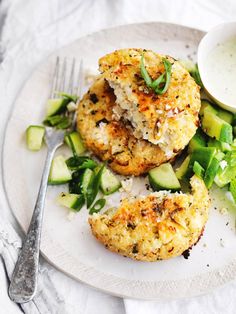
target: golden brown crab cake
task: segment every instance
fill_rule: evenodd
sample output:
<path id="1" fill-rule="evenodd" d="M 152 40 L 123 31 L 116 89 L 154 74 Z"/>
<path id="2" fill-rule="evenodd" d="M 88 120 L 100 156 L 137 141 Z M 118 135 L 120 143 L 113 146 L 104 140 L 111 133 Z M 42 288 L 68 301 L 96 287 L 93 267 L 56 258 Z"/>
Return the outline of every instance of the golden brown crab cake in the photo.
<path id="1" fill-rule="evenodd" d="M 142 261 L 154 261 L 172 258 L 182 254 L 182 253 L 196 244 L 202 234 L 207 221 L 210 202 L 208 191 L 203 181 L 194 175 L 190 181 L 192 190 L 191 194 L 173 193 L 166 191 L 155 192 L 147 196 L 139 197 L 136 199 L 124 199 L 117 210 L 101 214 L 95 214 L 89 218 L 89 222 L 92 232 L 96 238 L 104 244 L 109 250 L 134 259 Z"/>
<path id="2" fill-rule="evenodd" d="M 87 148 L 93 152 L 98 157 L 103 160 L 108 162 L 111 168 L 116 172 L 123 175 L 133 175 L 137 176 L 142 174 L 168 160 L 163 151 L 157 146 L 145 140 L 139 140 L 133 136 L 130 128 L 121 121 L 117 121 L 113 120 L 113 114 L 112 109 L 115 104 L 115 97 L 113 91 L 103 77 L 99 77 L 84 96 L 79 105 L 78 110 L 78 119 L 77 126 Z M 176 154 L 172 154 L 172 157 Z"/>
<path id="3" fill-rule="evenodd" d="M 136 49 L 122 49 L 114 52 L 103 57 L 99 60 L 99 69 L 110 85 L 114 90 L 116 97 L 116 105 L 113 109 L 116 120 L 125 119 L 131 122 L 134 129 L 133 133 L 135 137 L 145 139 L 154 144 L 158 144 L 165 152 L 168 158 L 173 152 L 182 150 L 188 143 L 195 133 L 199 122 L 198 117 L 198 113 L 200 109 L 200 89 L 188 72 L 180 63 L 171 57 L 158 54 L 150 50 Z M 144 60 L 146 68 L 153 80 L 160 76 L 165 70 L 163 62 L 164 57 L 172 64 L 171 77 L 170 83 L 167 92 L 162 95 L 157 95 L 152 89 L 148 88 L 141 75 L 140 66 L 141 55 L 144 54 Z"/>

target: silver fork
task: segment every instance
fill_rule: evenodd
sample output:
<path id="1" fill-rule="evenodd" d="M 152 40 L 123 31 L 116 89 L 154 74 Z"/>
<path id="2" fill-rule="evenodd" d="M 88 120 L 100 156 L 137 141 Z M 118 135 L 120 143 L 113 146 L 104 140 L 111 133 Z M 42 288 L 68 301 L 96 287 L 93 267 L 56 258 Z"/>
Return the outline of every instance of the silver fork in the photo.
<path id="1" fill-rule="evenodd" d="M 43 172 L 39 190 L 33 214 L 27 234 L 25 239 L 12 276 L 9 291 L 10 298 L 15 302 L 20 303 L 28 302 L 35 296 L 37 288 L 37 283 L 39 263 L 39 255 L 41 235 L 45 199 L 47 188 L 47 183 L 50 170 L 50 166 L 56 149 L 63 144 L 64 136 L 65 131 L 57 130 L 47 127 L 45 134 L 45 139 L 48 149 Z M 67 62 L 64 58 L 62 69 L 60 71 L 60 62 L 59 57 L 57 57 L 51 90 L 51 98 L 55 98 L 56 94 L 56 91 L 64 91 L 71 94 L 75 91 L 74 87 L 78 87 L 78 95 L 81 96 L 82 68 L 82 62 L 81 60 L 77 83 L 79 84 L 75 86 L 74 80 L 75 64 L 75 59 L 73 60 L 69 76 L 69 81 L 66 89 L 65 87 L 67 70 Z M 74 117 L 72 127 L 74 128 L 76 119 Z"/>

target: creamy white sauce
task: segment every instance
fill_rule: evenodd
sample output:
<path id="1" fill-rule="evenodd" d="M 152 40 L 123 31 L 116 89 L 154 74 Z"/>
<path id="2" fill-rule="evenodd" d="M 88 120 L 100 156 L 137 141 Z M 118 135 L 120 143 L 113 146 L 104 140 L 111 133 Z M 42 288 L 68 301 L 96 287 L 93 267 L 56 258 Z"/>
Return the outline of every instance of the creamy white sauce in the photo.
<path id="1" fill-rule="evenodd" d="M 210 92 L 214 93 L 214 97 L 220 100 L 223 100 L 225 104 L 236 107 L 236 37 L 234 37 L 222 43 L 217 45 L 213 49 L 207 56 L 204 63 L 207 80 L 207 86 Z"/>

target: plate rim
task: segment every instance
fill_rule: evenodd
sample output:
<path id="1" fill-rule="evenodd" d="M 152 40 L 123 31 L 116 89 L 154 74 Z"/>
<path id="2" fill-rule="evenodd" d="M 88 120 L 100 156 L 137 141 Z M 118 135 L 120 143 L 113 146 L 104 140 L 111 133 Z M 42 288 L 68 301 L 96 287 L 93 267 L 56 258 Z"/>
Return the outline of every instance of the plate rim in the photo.
<path id="1" fill-rule="evenodd" d="M 173 285 L 176 289 L 180 289 L 186 286 L 190 287 L 183 289 L 189 292 L 175 298 L 176 297 L 159 297 L 160 289 L 166 289 L 161 282 L 151 281 L 145 282 L 137 280 L 128 280 L 124 278 L 120 278 L 112 274 L 106 274 L 89 266 L 88 265 L 86 270 L 79 270 L 89 274 L 87 277 L 75 275 L 59 260 L 55 261 L 55 256 L 48 257 L 48 255 L 43 248 L 40 252 L 45 259 L 46 260 L 57 269 L 74 279 L 96 289 L 115 296 L 127 298 L 150 300 L 159 300 L 159 301 L 185 298 L 208 293 L 218 286 L 236 278 L 236 261 L 224 266 L 223 269 L 210 271 L 201 275 L 173 281 L 171 285 L 168 281 L 163 281 L 164 285 L 168 285 L 170 290 Z M 55 52 L 59 52 L 77 41 L 85 39 L 89 36 L 95 36 L 103 32 L 108 32 L 122 28 L 131 27 L 140 27 L 143 25 L 147 25 L 160 24 L 167 27 L 177 27 L 194 31 L 204 34 L 204 31 L 191 27 L 174 23 L 162 22 L 155 22 L 134 23 L 126 24 L 100 30 L 99 31 L 90 33 L 58 48 L 51 53 L 35 68 L 33 70 L 16 95 L 15 100 L 12 102 L 10 110 L 4 130 L 3 134 L 4 138 L 1 151 L 1 161 L 3 189 L 9 207 L 19 225 L 25 234 L 25 230 L 17 216 L 17 213 L 13 211 L 13 205 L 10 200 L 10 193 L 7 189 L 6 184 L 7 178 L 7 164 L 5 156 L 7 149 L 7 139 L 13 114 L 17 100 L 21 92 L 35 71 L 52 56 Z M 206 275 L 208 279 L 207 285 L 201 287 L 200 281 L 204 282 Z M 224 272 L 224 276 L 219 277 L 215 276 L 218 271 Z M 139 287 L 139 294 L 134 287 L 141 285 L 139 284 L 146 286 L 141 289 Z M 94 281 L 95 275 L 100 277 L 100 284 Z M 153 293 L 150 297 L 148 293 L 144 293 L 144 289 L 150 291 L 150 287 Z M 190 288 L 195 281 L 195 286 L 194 291 Z M 209 274 L 212 274 L 211 279 L 209 279 Z M 158 283 L 159 288 L 155 287 Z M 103 282 L 103 287 L 101 286 L 101 282 Z M 180 287 L 179 283 L 183 283 Z M 196 282 L 198 283 L 196 288 Z"/>

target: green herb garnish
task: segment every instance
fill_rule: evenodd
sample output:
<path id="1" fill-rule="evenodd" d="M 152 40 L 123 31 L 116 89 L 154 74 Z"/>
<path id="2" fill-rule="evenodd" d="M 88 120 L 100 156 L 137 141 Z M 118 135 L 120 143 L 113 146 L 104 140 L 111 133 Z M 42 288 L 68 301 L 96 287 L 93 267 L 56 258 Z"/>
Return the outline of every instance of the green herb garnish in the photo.
<path id="1" fill-rule="evenodd" d="M 104 199 L 98 199 L 93 206 L 89 211 L 89 214 L 97 213 L 105 206 L 106 200 Z"/>
<path id="2" fill-rule="evenodd" d="M 165 68 L 165 72 L 159 76 L 156 80 L 153 81 L 145 67 L 144 60 L 144 55 L 142 55 L 141 60 L 140 68 L 141 70 L 141 74 L 146 84 L 149 88 L 153 89 L 155 93 L 160 95 L 164 94 L 167 90 L 169 86 L 171 77 L 171 73 L 172 65 L 167 59 L 163 58 L 163 63 Z"/>
<path id="3" fill-rule="evenodd" d="M 94 169 L 97 165 L 97 163 L 93 160 L 86 156 L 73 156 L 66 160 L 66 163 L 69 169 L 72 170 L 77 170 L 89 168 L 90 169 Z"/>
<path id="4" fill-rule="evenodd" d="M 91 208 L 90 207 L 94 201 L 98 193 L 101 181 L 101 178 L 105 165 L 102 165 L 98 172 L 93 178 L 90 182 L 87 188 L 86 194 L 87 208 Z"/>
<path id="5" fill-rule="evenodd" d="M 70 127 L 71 123 L 71 119 L 68 118 L 68 117 L 60 115 L 56 115 L 48 117 L 43 121 L 43 124 L 47 126 L 56 127 L 58 129 L 66 129 Z"/>

